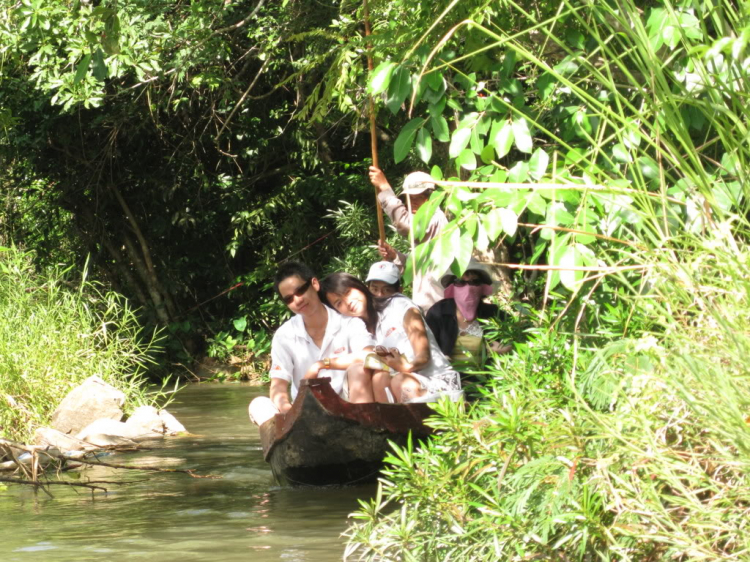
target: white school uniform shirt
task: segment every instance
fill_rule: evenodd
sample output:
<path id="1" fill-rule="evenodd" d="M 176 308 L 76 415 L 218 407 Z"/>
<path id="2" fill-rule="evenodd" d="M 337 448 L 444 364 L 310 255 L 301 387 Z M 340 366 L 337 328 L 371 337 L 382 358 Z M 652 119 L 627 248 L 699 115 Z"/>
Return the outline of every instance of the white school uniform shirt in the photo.
<path id="1" fill-rule="evenodd" d="M 413 361 L 415 353 L 404 327 L 404 318 L 409 309 L 419 309 L 414 301 L 398 293 L 390 299 L 383 311 L 379 313 L 379 319 L 375 334 L 378 344 L 388 348 L 395 347 L 406 356 L 407 361 Z M 460 390 L 460 381 L 458 373 L 453 369 L 448 358 L 443 354 L 432 332 L 425 322 L 425 331 L 428 339 L 431 359 L 418 373 L 412 373 L 424 387 L 437 391 L 454 390 Z"/>
<path id="2" fill-rule="evenodd" d="M 345 317 L 327 306 L 328 320 L 321 348 L 318 348 L 306 330 L 302 316 L 296 315 L 283 324 L 276 332 L 272 340 L 270 377 L 284 380 L 290 383 L 292 402 L 296 397 L 300 382 L 312 364 L 327 357 L 332 358 L 358 352 L 368 346 L 375 346 L 375 342 L 361 319 Z M 322 369 L 317 377 L 330 377 L 333 390 L 341 396 L 344 386 L 346 372 L 342 370 Z"/>

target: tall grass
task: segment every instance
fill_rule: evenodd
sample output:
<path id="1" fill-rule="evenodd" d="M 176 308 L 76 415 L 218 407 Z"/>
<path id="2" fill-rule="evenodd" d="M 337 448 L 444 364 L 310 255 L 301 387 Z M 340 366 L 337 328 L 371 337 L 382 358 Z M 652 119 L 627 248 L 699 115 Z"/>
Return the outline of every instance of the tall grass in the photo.
<path id="1" fill-rule="evenodd" d="M 32 256 L 14 248 L 0 248 L 0 435 L 24 442 L 36 427 L 48 423 L 50 415 L 65 395 L 88 376 L 97 375 L 126 393 L 128 409 L 154 400 L 146 391 L 145 367 L 156 349 L 154 335 L 143 337 L 132 309 L 121 296 L 108 292 L 103 292 L 94 284 L 85 280 L 73 282 L 69 271 L 54 271 L 41 275 L 36 273 L 32 264 Z"/>
<path id="2" fill-rule="evenodd" d="M 473 25 L 524 62 L 527 79 L 550 79 L 557 85 L 532 113 L 537 130 L 562 157 L 573 150 L 552 126 L 548 115 L 559 105 L 580 105 L 592 125 L 587 145 L 566 163 L 568 179 L 633 190 L 616 201 L 623 212 L 617 225 L 605 211 L 596 221 L 600 230 L 636 244 L 598 246 L 599 264 L 641 266 L 639 274 L 591 275 L 568 300 L 565 319 L 542 323 L 515 356 L 497 359 L 486 399 L 465 413 L 455 406 L 441 405 L 435 426 L 449 430 L 421 449 L 397 450 L 377 501 L 363 504 L 349 530 L 348 554 L 351 558 L 421 560 L 477 559 L 486 560 L 750 560 L 750 243 L 747 215 L 749 201 L 750 59 L 746 50 L 750 34 L 746 5 L 723 0 L 694 3 L 583 2 L 564 0 L 554 16 L 543 22 L 512 0 L 505 3 L 545 40 L 529 41 L 523 32 Z M 571 47 L 566 37 L 571 28 L 583 32 L 589 41 L 585 49 Z M 618 295 L 609 312 L 599 308 L 598 292 Z M 545 55 L 546 44 L 565 52 L 564 64 Z M 550 362 L 549 357 L 562 354 L 567 360 Z M 607 341 L 604 332 L 621 336 Z"/>

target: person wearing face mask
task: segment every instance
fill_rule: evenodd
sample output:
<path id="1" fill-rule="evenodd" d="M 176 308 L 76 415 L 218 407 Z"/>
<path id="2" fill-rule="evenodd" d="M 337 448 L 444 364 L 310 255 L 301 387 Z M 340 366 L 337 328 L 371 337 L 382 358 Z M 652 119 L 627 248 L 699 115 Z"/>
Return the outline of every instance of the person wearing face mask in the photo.
<path id="1" fill-rule="evenodd" d="M 477 320 L 497 317 L 500 311 L 496 305 L 483 302 L 483 298 L 493 293 L 491 276 L 483 265 L 472 260 L 464 274 L 459 278 L 450 273 L 441 277 L 441 283 L 445 289 L 445 298 L 431 307 L 426 316 L 426 322 L 435 336 L 443 353 L 450 357 L 454 364 L 480 366 L 485 362 L 486 350 L 482 326 Z M 488 346 L 491 351 L 499 353 L 507 353 L 513 347 L 509 345 L 503 345 L 498 342 L 493 342 Z"/>

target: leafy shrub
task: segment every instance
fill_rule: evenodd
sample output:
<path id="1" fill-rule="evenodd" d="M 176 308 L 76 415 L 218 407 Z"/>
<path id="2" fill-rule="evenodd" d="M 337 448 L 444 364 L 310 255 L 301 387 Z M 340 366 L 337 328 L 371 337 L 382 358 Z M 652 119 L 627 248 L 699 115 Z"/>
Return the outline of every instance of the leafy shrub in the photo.
<path id="1" fill-rule="evenodd" d="M 52 412 L 67 393 L 89 376 L 97 375 L 124 392 L 127 398 L 126 408 L 131 409 L 139 405 L 154 403 L 161 393 L 149 394 L 146 388 L 145 369 L 157 349 L 155 334 L 143 334 L 130 307 L 124 298 L 112 292 L 101 292 L 98 287 L 85 279 L 75 283 L 69 270 L 53 271 L 40 275 L 32 268 L 32 256 L 13 248 L 0 248 L 0 436 L 22 441 L 29 437 L 34 428 L 47 423 Z"/>

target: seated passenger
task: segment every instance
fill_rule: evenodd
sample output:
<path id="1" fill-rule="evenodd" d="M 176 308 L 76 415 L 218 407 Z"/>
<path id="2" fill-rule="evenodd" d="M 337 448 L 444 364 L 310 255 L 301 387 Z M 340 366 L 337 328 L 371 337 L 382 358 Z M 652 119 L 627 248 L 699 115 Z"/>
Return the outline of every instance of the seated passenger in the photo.
<path id="1" fill-rule="evenodd" d="M 376 375 L 373 379 L 373 388 L 376 400 L 382 402 L 390 401 L 388 393 L 398 402 L 428 401 L 437 399 L 441 395 L 448 395 L 455 400 L 461 396 L 459 376 L 439 348 L 434 337 L 426 326 L 417 305 L 406 297 L 398 294 L 384 299 L 375 299 L 369 289 L 357 278 L 345 273 L 335 273 L 321 280 L 321 299 L 344 315 L 362 319 L 379 344 L 376 351 L 381 361 L 389 367 L 391 371 Z M 385 275 L 379 275 L 371 269 L 368 279 L 370 283 L 381 281 L 389 285 L 394 285 L 393 275 L 384 268 Z"/>
<path id="2" fill-rule="evenodd" d="M 454 364 L 468 364 L 473 367 L 479 367 L 484 363 L 486 356 L 486 347 L 482 325 L 476 320 L 497 317 L 499 313 L 498 306 L 481 301 L 483 297 L 491 295 L 493 291 L 491 277 L 482 264 L 472 260 L 464 274 L 459 278 L 450 273 L 441 277 L 441 283 L 445 288 L 445 298 L 432 306 L 427 312 L 426 321 L 435 336 L 443 353 L 450 357 Z M 513 348 L 509 345 L 504 346 L 498 342 L 491 342 L 489 349 L 497 353 L 506 353 Z"/>
<path id="3" fill-rule="evenodd" d="M 251 402 L 249 409 L 251 419 L 259 425 L 277 413 L 285 413 L 290 410 L 298 391 L 301 380 L 323 376 L 331 378 L 331 386 L 343 398 L 354 403 L 373 402 L 372 381 L 372 372 L 364 367 L 362 360 L 374 349 L 375 341 L 360 319 L 342 316 L 322 303 L 318 295 L 319 282 L 310 268 L 300 262 L 288 262 L 281 266 L 275 277 L 274 288 L 280 297 L 295 315 L 277 330 L 272 341 L 272 350 L 270 398 L 258 397 Z"/>
<path id="4" fill-rule="evenodd" d="M 375 262 L 371 267 L 365 282 L 372 295 L 377 298 L 384 298 L 393 296 L 398 293 L 401 293 L 400 271 L 397 265 L 388 261 Z"/>

